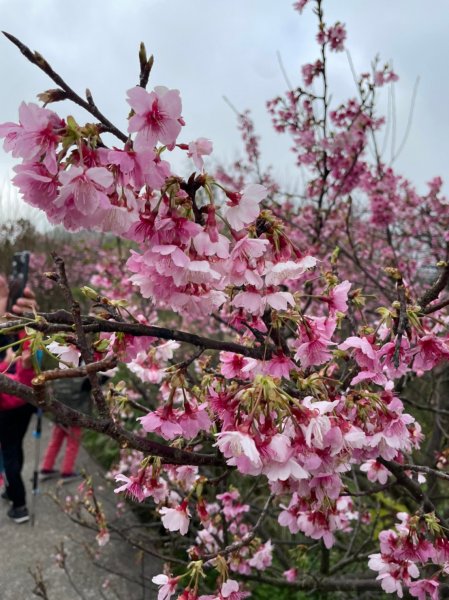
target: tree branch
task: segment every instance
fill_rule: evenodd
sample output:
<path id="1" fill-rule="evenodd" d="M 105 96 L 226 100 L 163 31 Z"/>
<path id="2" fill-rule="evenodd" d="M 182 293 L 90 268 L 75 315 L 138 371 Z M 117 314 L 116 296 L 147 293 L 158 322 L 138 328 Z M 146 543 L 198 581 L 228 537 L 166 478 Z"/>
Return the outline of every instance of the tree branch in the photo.
<path id="1" fill-rule="evenodd" d="M 208 338 L 194 334 L 173 329 L 145 325 L 138 323 L 129 323 L 103 319 L 96 317 L 88 317 L 82 316 L 83 331 L 96 333 L 103 332 L 121 332 L 136 336 L 147 336 L 162 339 L 183 342 L 205 349 L 233 352 L 245 356 L 261 360 L 271 358 L 272 351 L 270 347 L 250 347 L 235 343 Z M 26 326 L 45 333 L 74 332 L 74 323 L 72 315 L 68 311 L 62 310 L 49 313 L 39 313 L 39 318 L 33 322 L 28 319 L 8 322 L 0 332 L 4 332 L 13 327 Z M 33 317 L 34 315 L 29 314 L 24 317 Z"/>
<path id="2" fill-rule="evenodd" d="M 37 407 L 47 410 L 55 416 L 59 422 L 67 426 L 74 425 L 105 434 L 119 443 L 123 448 L 127 447 L 142 451 L 145 454 L 157 456 L 163 459 L 167 464 L 183 464 L 199 466 L 226 466 L 220 456 L 192 452 L 165 445 L 140 436 L 127 430 L 108 418 L 96 418 L 79 412 L 50 397 L 43 396 L 41 389 L 42 387 L 41 375 L 37 376 L 34 386 L 38 388 L 37 393 L 30 387 L 13 380 L 4 374 L 0 374 L 0 393 L 6 393 L 22 399 Z M 85 367 L 77 369 L 77 373 L 86 374 Z"/>
<path id="3" fill-rule="evenodd" d="M 212 554 L 207 554 L 202 557 L 206 561 L 205 566 L 211 561 L 213 561 L 218 555 L 222 556 L 226 556 L 235 552 L 244 546 L 248 546 L 255 537 L 257 532 L 261 525 L 268 511 L 270 505 L 275 495 L 271 494 L 267 499 L 263 508 L 255 525 L 240 541 L 236 542 L 217 552 Z"/>
<path id="4" fill-rule="evenodd" d="M 441 291 L 446 287 L 449 282 L 449 264 L 446 264 L 441 274 L 435 281 L 431 287 L 424 293 L 418 301 L 419 306 L 424 309 L 430 303 L 437 299 Z"/>
<path id="5" fill-rule="evenodd" d="M 77 94 L 52 68 L 43 56 L 37 52 L 32 52 L 28 47 L 15 37 L 4 31 L 2 33 L 11 41 L 30 62 L 38 67 L 52 79 L 66 94 L 66 98 L 77 104 L 94 116 L 105 126 L 106 130 L 113 134 L 125 144 L 128 140 L 128 136 L 123 133 L 108 120 L 100 111 L 95 104 L 89 92 L 88 97 L 88 101 L 86 101 Z"/>
<path id="6" fill-rule="evenodd" d="M 315 579 L 314 577 L 306 575 L 299 580 L 292 582 L 282 579 L 278 579 L 273 577 L 261 576 L 260 574 L 252 575 L 234 574 L 236 578 L 243 580 L 254 581 L 261 583 L 266 583 L 275 587 L 288 588 L 294 590 L 303 590 L 305 591 L 318 590 L 325 592 L 346 591 L 351 591 L 356 590 L 361 591 L 376 590 L 380 590 L 380 582 L 372 579 L 365 579 L 361 576 L 352 578 L 347 577 L 343 578 L 336 578 L 332 577 Z"/>

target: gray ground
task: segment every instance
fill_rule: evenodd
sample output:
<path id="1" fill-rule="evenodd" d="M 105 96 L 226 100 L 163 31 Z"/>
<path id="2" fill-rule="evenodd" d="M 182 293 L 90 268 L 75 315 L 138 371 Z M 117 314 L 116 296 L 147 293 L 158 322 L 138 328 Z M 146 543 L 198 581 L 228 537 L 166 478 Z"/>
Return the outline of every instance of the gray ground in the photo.
<path id="1" fill-rule="evenodd" d="M 58 490 L 64 499 L 67 494 L 76 494 L 79 481 L 61 486 L 52 481 L 40 484 L 40 492 L 36 499 L 36 515 L 34 528 L 28 523 L 17 525 L 5 515 L 9 505 L 4 499 L 0 502 L 0 542 L 0 600 L 34 600 L 39 597 L 49 600 L 86 600 L 95 599 L 152 600 L 157 598 L 157 593 L 150 581 L 153 575 L 161 572 L 161 565 L 147 557 L 142 567 L 139 551 L 112 534 L 110 542 L 100 550 L 95 541 L 95 533 L 72 522 L 46 493 Z M 116 498 L 112 486 L 105 479 L 101 468 L 81 449 L 77 466 L 93 475 L 98 496 L 111 520 L 115 515 Z M 32 433 L 35 423 L 34 416 L 25 441 L 26 462 L 23 475 L 27 486 L 29 508 L 32 504 L 31 479 L 34 467 L 35 443 Z M 48 596 L 34 594 L 36 583 L 29 570 L 35 571 L 40 570 Z M 62 541 L 67 557 L 66 562 L 68 575 L 57 564 L 55 556 Z M 41 455 L 46 444 L 52 424 L 44 419 L 43 435 L 41 442 Z M 124 516 L 130 528 L 138 523 L 128 508 Z M 101 552 L 93 558 L 84 548 L 88 545 Z M 146 579 L 145 589 L 133 582 L 140 579 L 143 572 Z M 95 567 L 94 561 L 100 562 L 105 568 Z M 118 577 L 117 572 L 125 574 L 128 578 Z M 71 577 L 76 588 L 69 582 Z"/>

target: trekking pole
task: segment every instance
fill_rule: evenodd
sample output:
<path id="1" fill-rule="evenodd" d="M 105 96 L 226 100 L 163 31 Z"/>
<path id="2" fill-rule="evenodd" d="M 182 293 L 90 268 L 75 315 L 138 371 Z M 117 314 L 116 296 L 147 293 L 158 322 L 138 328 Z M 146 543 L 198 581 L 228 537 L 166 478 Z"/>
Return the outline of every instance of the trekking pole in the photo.
<path id="1" fill-rule="evenodd" d="M 39 473 L 40 451 L 40 445 L 42 430 L 42 417 L 43 413 L 41 408 L 38 408 L 36 414 L 36 426 L 32 436 L 36 439 L 35 446 L 35 458 L 32 485 L 32 499 L 31 522 L 31 526 L 34 527 L 35 521 L 37 498 L 37 494 L 39 493 Z M 36 352 L 36 361 L 40 369 L 42 365 L 43 353 L 41 349 Z"/>
<path id="2" fill-rule="evenodd" d="M 33 475 L 32 486 L 32 500 L 31 521 L 31 525 L 34 526 L 35 522 L 36 508 L 37 500 L 37 496 L 39 492 L 39 473 L 40 451 L 40 443 L 42 431 L 42 409 L 38 408 L 36 415 L 36 426 L 33 432 L 33 436 L 36 441 L 35 452 L 35 459 Z"/>

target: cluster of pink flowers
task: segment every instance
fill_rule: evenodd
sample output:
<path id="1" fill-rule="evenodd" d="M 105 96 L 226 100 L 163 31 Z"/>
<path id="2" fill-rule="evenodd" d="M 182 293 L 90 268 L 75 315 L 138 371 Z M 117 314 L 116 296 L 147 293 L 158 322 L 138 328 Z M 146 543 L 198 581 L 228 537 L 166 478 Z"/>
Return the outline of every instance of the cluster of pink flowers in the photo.
<path id="1" fill-rule="evenodd" d="M 370 555 L 369 567 L 379 573 L 377 579 L 381 581 L 382 589 L 388 593 L 396 593 L 401 599 L 403 596 L 403 585 L 407 588 L 410 595 L 421 600 L 428 598 L 435 600 L 439 599 L 440 576 L 449 573 L 449 543 L 438 526 L 438 521 L 433 514 L 412 517 L 406 513 L 398 513 L 399 523 L 395 524 L 395 529 L 384 530 L 379 535 L 380 553 Z M 419 579 L 420 575 L 420 570 L 424 569 L 432 576 Z M 429 538 L 428 532 L 436 529 L 438 533 Z"/>
<path id="2" fill-rule="evenodd" d="M 320 45 L 329 44 L 330 49 L 337 52 L 343 51 L 344 47 L 344 42 L 346 38 L 346 31 L 344 25 L 339 22 L 337 22 L 334 26 L 321 28 L 317 36 L 317 40 Z"/>
<path id="3" fill-rule="evenodd" d="M 375 111 L 376 89 L 397 79 L 390 67 L 377 64 L 357 80 L 358 96 L 332 108 L 328 97 L 325 52 L 343 50 L 347 32 L 340 22 L 327 27 L 318 2 L 320 57 L 302 67 L 304 85 L 270 101 L 267 106 L 277 132 L 290 135 L 294 157 L 308 178 L 303 194 L 290 194 L 280 204 L 270 198 L 281 189 L 269 172 L 261 173 L 259 140 L 249 112 L 240 113 L 239 120 L 247 161 L 212 174 L 206 170 L 213 143 L 205 137 L 182 143 L 183 121 L 180 91 L 158 86 L 149 92 L 139 86 L 128 91 L 128 140 L 120 147 L 105 147 L 100 125 L 79 126 L 71 116 L 65 120 L 49 109 L 23 103 L 19 109 L 19 122 L 0 125 L 5 149 L 20 160 L 14 180 L 27 202 L 44 210 L 51 221 L 72 230 L 85 229 L 114 233 L 135 246 L 126 261 L 112 261 L 107 253 L 98 253 L 84 294 L 95 301 L 99 316 L 143 326 L 168 324 L 163 336 L 122 333 L 101 333 L 93 347 L 100 356 L 116 356 L 149 393 L 138 417 L 125 402 L 136 398 L 124 383 L 117 386 L 112 417 L 134 423 L 139 436 L 147 436 L 195 463 L 225 467 L 227 482 L 192 464 L 177 465 L 135 452 L 124 452 L 110 476 L 118 484 L 115 491 L 154 509 L 166 530 L 188 538 L 190 562 L 184 574 L 173 576 L 169 569 L 154 578 L 160 600 L 176 595 L 179 600 L 240 600 L 249 594 L 228 574 L 252 576 L 276 564 L 276 545 L 254 530 L 253 507 L 243 494 L 249 478 L 254 477 L 285 536 L 300 534 L 331 550 L 340 537 L 371 521 L 371 514 L 349 496 L 354 482 L 367 482 L 366 496 L 398 483 L 391 460 L 412 488 L 426 481 L 412 470 L 408 460 L 424 439 L 420 424 L 406 411 L 399 391 L 405 378 L 419 377 L 449 360 L 448 318 L 440 311 L 438 292 L 426 297 L 419 265 L 429 256 L 440 261 L 434 270 L 447 268 L 449 216 L 440 178 L 433 179 L 421 195 L 377 155 L 373 163 L 367 148 L 385 122 Z M 403 596 L 403 586 L 416 598 L 438 598 L 440 577 L 449 573 L 449 544 L 435 515 L 402 515 L 395 529 L 380 532 L 380 553 L 372 554 L 369 563 L 385 591 Z M 78 365 L 80 353 L 72 335 L 60 334 L 40 342 L 59 360 L 61 369 Z M 196 171 L 187 179 L 174 173 L 168 159 L 175 148 L 187 155 Z M 215 566 L 219 574 L 214 595 L 199 595 L 202 568 Z M 177 339 L 190 340 L 201 352 L 189 361 Z M 110 536 L 103 515 L 97 514 L 100 545 Z M 283 576 L 293 584 L 301 570 L 296 563 Z M 446 467 L 447 451 L 438 452 L 438 468 Z M 311 0 L 301 0 L 293 5 L 300 13 Z M 322 94 L 309 88 L 314 84 L 322 86 Z"/>

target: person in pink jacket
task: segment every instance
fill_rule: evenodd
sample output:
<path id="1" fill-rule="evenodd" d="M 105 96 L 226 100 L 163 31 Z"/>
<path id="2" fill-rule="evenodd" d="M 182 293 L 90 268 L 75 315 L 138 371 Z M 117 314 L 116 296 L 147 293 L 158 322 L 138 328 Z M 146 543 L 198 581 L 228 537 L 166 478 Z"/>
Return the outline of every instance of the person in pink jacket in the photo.
<path id="1" fill-rule="evenodd" d="M 2 499 L 9 500 L 12 504 L 7 514 L 15 523 L 23 523 L 29 520 L 29 515 L 26 503 L 26 493 L 21 474 L 24 459 L 23 450 L 23 441 L 32 415 L 34 411 L 34 407 L 18 397 L 4 393 L 0 393 L 0 444 L 3 457 L 6 480 L 6 488 L 2 495 Z M 34 375 L 31 353 L 29 349 L 24 349 L 20 357 L 16 358 L 11 350 L 4 352 L 0 359 L 0 372 L 14 380 L 29 386 Z M 29 288 L 25 288 L 24 296 L 18 299 L 11 310 L 17 314 L 30 311 L 35 307 L 34 294 Z M 0 317 L 6 312 L 8 289 L 6 278 L 0 274 Z M 7 345 L 9 341 L 5 336 L 0 336 L 0 348 Z"/>

